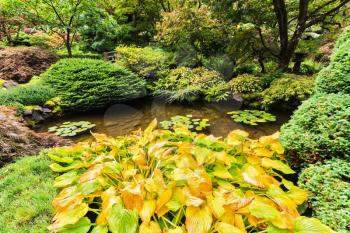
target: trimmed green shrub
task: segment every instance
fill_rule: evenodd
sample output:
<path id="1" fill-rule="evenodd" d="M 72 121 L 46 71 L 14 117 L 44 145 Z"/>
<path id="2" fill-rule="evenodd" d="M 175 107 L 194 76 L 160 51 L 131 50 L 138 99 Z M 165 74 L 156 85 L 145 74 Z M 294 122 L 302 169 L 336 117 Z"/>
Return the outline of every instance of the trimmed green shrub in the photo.
<path id="1" fill-rule="evenodd" d="M 263 78 L 248 74 L 243 74 L 231 80 L 229 83 L 231 90 L 234 94 L 247 94 L 252 93 L 259 92 L 263 91 L 264 87 L 264 82 Z"/>
<path id="2" fill-rule="evenodd" d="M 310 195 L 309 200 L 312 205 L 312 212 L 313 216 L 321 220 L 325 224 L 337 231 L 345 233 L 350 231 L 350 163 L 339 159 L 335 159 L 328 161 L 324 164 L 319 164 L 311 165 L 303 171 L 299 178 L 299 186 L 309 191 Z"/>
<path id="3" fill-rule="evenodd" d="M 118 46 L 116 49 L 116 63 L 122 66 L 129 68 L 130 70 L 147 79 L 152 79 L 161 77 L 167 74 L 172 58 L 172 54 L 164 51 L 159 48 L 146 47 L 144 48 L 139 48 L 135 46 Z"/>
<path id="4" fill-rule="evenodd" d="M 64 112 L 81 112 L 104 108 L 111 104 L 136 98 L 145 95 L 145 82 L 127 69 L 121 66 L 99 60 L 87 59 L 62 59 L 51 67 L 48 71 L 41 76 L 44 83 L 53 88 L 62 101 L 61 106 Z"/>
<path id="5" fill-rule="evenodd" d="M 289 107 L 294 107 L 300 105 L 300 103 L 308 98 L 313 94 L 315 79 L 314 77 L 307 76 L 303 76 L 291 74 L 285 74 L 271 82 L 270 87 L 265 90 L 261 93 L 261 101 L 262 107 L 267 109 L 276 106 L 281 106 L 281 105 Z"/>
<path id="6" fill-rule="evenodd" d="M 283 126 L 282 125 L 280 139 L 283 145 L 288 151 L 296 153 L 299 158 L 304 161 L 313 161 L 328 158 L 337 157 L 349 159 L 350 155 L 350 95 L 336 94 L 321 95 L 319 94 L 314 96 L 303 103 L 294 114 L 289 122 Z"/>
<path id="7" fill-rule="evenodd" d="M 42 105 L 48 100 L 55 96 L 54 90 L 46 86 L 39 82 L 35 81 L 27 84 L 19 85 L 10 89 L 0 90 L 0 105 L 15 106 L 38 105 Z"/>
<path id="8" fill-rule="evenodd" d="M 48 232 L 47 227 L 50 223 L 53 213 L 51 202 L 56 194 L 56 191 L 52 184 L 54 180 L 54 175 L 49 166 L 50 163 L 46 153 L 42 153 L 38 156 L 28 157 L 18 160 L 16 163 L 8 165 L 0 169 L 0 223 L 0 232 L 5 233 L 21 233 L 19 232 L 43 233 Z"/>
<path id="9" fill-rule="evenodd" d="M 322 93 L 341 93 L 350 94 L 350 50 L 349 52 L 350 43 L 349 30 L 342 35 L 338 41 L 337 46 L 332 55 L 330 65 L 322 70 L 319 74 L 316 81 L 316 91 Z"/>
<path id="10" fill-rule="evenodd" d="M 347 42 L 350 40 L 350 27 L 349 27 L 344 30 L 344 31 L 339 37 L 337 41 L 335 46 L 335 50 L 340 48 L 341 47 Z"/>
<path id="11" fill-rule="evenodd" d="M 322 69 L 322 64 L 312 60 L 306 60 L 301 64 L 300 71 L 301 73 L 307 75 L 312 75 L 317 73 L 321 71 Z"/>
<path id="12" fill-rule="evenodd" d="M 166 98 L 168 102 L 182 101 L 186 101 L 191 102 L 197 100 L 203 99 L 208 102 L 216 102 L 227 99 L 229 95 L 228 87 L 222 76 L 217 72 L 208 70 L 202 67 L 192 69 L 185 67 L 180 67 L 170 71 L 170 74 L 166 77 L 158 80 L 152 88 L 154 95 L 157 95 Z"/>

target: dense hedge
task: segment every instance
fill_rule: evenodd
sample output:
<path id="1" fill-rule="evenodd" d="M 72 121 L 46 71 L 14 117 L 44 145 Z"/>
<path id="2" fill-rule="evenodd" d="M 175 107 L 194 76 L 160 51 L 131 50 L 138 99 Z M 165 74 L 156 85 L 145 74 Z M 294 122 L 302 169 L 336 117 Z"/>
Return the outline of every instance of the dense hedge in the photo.
<path id="1" fill-rule="evenodd" d="M 350 53 L 349 49 L 350 45 L 350 29 L 341 36 L 337 43 L 337 47 L 333 52 L 330 65 L 322 70 L 319 74 L 316 81 L 316 91 L 323 93 L 343 93 L 350 94 Z"/>
<path id="2" fill-rule="evenodd" d="M 259 77 L 249 74 L 242 74 L 233 79 L 229 82 L 229 85 L 233 93 L 241 94 L 245 94 L 250 93 L 259 92 L 263 91 L 264 87 L 264 82 L 263 78 Z"/>
<path id="3" fill-rule="evenodd" d="M 134 46 L 121 46 L 116 47 L 116 63 L 126 67 L 137 74 L 147 79 L 152 79 L 162 77 L 167 74 L 169 70 L 168 70 L 172 60 L 172 54 L 164 51 L 158 48 L 154 48 L 150 47 L 141 48 Z"/>
<path id="4" fill-rule="evenodd" d="M 46 73 L 41 76 L 44 83 L 53 88 L 62 101 L 62 110 L 68 112 L 80 112 L 103 108 L 111 104 L 136 98 L 145 95 L 145 83 L 133 73 L 124 67 L 99 60 L 87 59 L 62 59 L 51 67 Z"/>
<path id="5" fill-rule="evenodd" d="M 335 94 L 321 95 L 319 94 L 314 96 L 302 104 L 294 114 L 289 122 L 281 127 L 281 141 L 283 145 L 287 150 L 295 152 L 301 160 L 308 161 L 318 160 L 322 158 L 330 158 L 335 157 L 346 158 L 350 159 L 350 96 L 343 94 Z"/>
<path id="6" fill-rule="evenodd" d="M 205 68 L 201 67 L 193 69 L 185 67 L 180 67 L 170 71 L 169 75 L 156 81 L 152 89 L 154 91 L 154 95 L 157 95 L 166 98 L 168 102 L 183 101 L 187 101 L 189 102 L 203 99 L 208 102 L 216 102 L 227 99 L 229 95 L 228 86 L 225 81 L 221 74 L 215 71 L 211 71 Z"/>
<path id="7" fill-rule="evenodd" d="M 269 108 L 284 105 L 284 106 L 293 107 L 300 105 L 300 103 L 310 97 L 314 93 L 314 88 L 315 78 L 311 76 L 303 76 L 291 74 L 284 74 L 279 78 L 275 79 L 271 84 L 269 88 L 262 92 L 261 97 L 262 100 L 261 103 L 264 108 Z"/>
<path id="8" fill-rule="evenodd" d="M 309 191 L 311 195 L 309 199 L 312 205 L 313 216 L 321 220 L 325 224 L 340 232 L 350 232 L 350 163 L 339 159 L 335 159 L 322 164 L 311 165 L 303 171 L 299 179 L 299 185 L 303 188 Z"/>

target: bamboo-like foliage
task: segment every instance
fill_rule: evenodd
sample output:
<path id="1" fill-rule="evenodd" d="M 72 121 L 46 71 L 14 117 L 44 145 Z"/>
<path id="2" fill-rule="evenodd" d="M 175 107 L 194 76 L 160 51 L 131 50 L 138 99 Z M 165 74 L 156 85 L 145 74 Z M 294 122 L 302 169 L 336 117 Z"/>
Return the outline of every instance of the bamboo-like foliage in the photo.
<path id="1" fill-rule="evenodd" d="M 56 162 L 51 165 L 52 171 L 65 173 L 55 179 L 54 186 L 62 189 L 53 201 L 55 212 L 53 222 L 49 229 L 53 232 L 87 232 L 92 229 L 92 233 L 135 233 L 204 233 L 289 232 L 301 233 L 332 232 L 328 227 L 321 224 L 318 220 L 300 216 L 297 206 L 305 203 L 308 193 L 284 178 L 283 174 L 295 173 L 285 162 L 283 155 L 284 151 L 278 140 L 278 133 L 255 140 L 248 139 L 248 133 L 240 130 L 233 131 L 224 139 L 191 132 L 184 128 L 177 128 L 174 132 L 156 129 L 157 123 L 155 119 L 145 131 L 140 130 L 129 136 L 112 138 L 99 134 L 95 134 L 95 141 L 81 143 L 71 147 L 53 149 L 48 156 Z"/>

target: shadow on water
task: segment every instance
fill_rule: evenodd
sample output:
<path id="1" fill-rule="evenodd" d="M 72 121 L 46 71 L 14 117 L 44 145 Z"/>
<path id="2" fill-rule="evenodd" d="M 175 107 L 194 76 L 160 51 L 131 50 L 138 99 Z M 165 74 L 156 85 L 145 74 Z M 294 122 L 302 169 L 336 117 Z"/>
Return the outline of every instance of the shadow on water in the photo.
<path id="1" fill-rule="evenodd" d="M 153 99 L 142 99 L 126 104 L 116 104 L 111 106 L 106 110 L 102 110 L 91 113 L 84 113 L 77 115 L 64 117 L 52 122 L 48 122 L 41 127 L 40 131 L 45 131 L 50 127 L 68 121 L 89 121 L 97 125 L 92 131 L 96 133 L 103 133 L 112 136 L 118 136 L 127 134 L 135 130 L 140 128 L 144 129 L 156 117 L 158 122 L 170 119 L 172 116 L 192 114 L 194 118 L 205 118 L 209 119 L 211 125 L 208 133 L 218 136 L 224 137 L 231 131 L 235 129 L 241 129 L 249 132 L 252 138 L 257 138 L 264 135 L 268 135 L 272 134 L 280 129 L 281 125 L 289 120 L 291 113 L 283 111 L 271 112 L 277 116 L 277 121 L 272 123 L 264 123 L 257 126 L 248 126 L 234 122 L 227 113 L 227 112 L 241 109 L 240 103 L 234 101 L 218 103 L 205 103 L 183 104 L 167 104 L 164 100 L 155 98 Z M 88 134 L 79 137 L 74 140 L 78 141 L 88 139 L 92 136 Z"/>

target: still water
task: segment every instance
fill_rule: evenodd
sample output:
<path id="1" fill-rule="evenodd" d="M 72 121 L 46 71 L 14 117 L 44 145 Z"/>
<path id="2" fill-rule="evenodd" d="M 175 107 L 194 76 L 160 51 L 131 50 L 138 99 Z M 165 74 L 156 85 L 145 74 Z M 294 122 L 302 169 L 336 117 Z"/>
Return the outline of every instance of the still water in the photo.
<path id="1" fill-rule="evenodd" d="M 67 121 L 89 121 L 97 125 L 92 131 L 96 133 L 103 133 L 112 136 L 118 136 L 127 134 L 135 130 L 140 128 L 144 129 L 156 117 L 158 121 L 169 120 L 172 116 L 192 114 L 194 118 L 208 118 L 211 125 L 208 131 L 212 135 L 225 137 L 231 131 L 235 129 L 241 129 L 249 132 L 252 138 L 257 138 L 264 135 L 268 135 L 272 134 L 280 129 L 281 125 L 289 120 L 291 112 L 282 112 L 276 111 L 271 113 L 277 116 L 277 121 L 272 123 L 263 123 L 257 126 L 249 126 L 234 122 L 227 113 L 227 112 L 241 109 L 240 103 L 234 101 L 218 103 L 205 103 L 183 104 L 168 104 L 161 99 L 142 99 L 126 104 L 116 104 L 111 106 L 107 109 L 91 113 L 87 113 L 60 118 L 56 121 L 49 122 L 42 126 L 40 131 L 46 131 L 49 127 L 60 124 Z M 91 134 L 86 134 L 73 139 L 77 142 L 91 138 Z"/>

